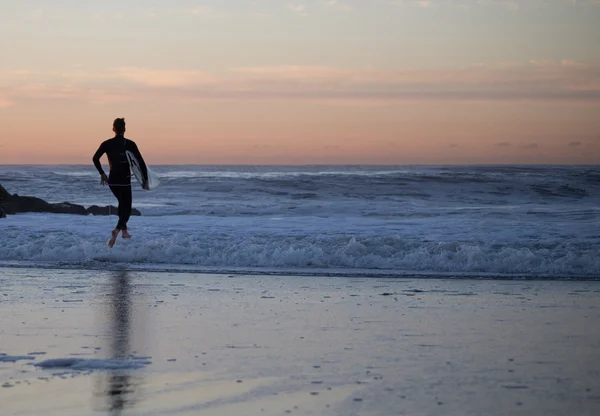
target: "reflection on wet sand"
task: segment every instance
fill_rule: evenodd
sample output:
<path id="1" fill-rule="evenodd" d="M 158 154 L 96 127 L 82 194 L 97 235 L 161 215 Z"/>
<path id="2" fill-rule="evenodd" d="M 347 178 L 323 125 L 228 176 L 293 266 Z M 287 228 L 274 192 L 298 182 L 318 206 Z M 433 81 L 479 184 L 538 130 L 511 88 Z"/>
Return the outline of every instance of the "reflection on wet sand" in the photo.
<path id="1" fill-rule="evenodd" d="M 132 290 L 129 276 L 127 271 L 118 271 L 112 276 L 110 297 L 108 303 L 107 317 L 109 322 L 108 332 L 109 358 L 116 360 L 128 360 L 132 354 L 131 348 L 132 328 Z M 136 389 L 141 383 L 141 377 L 139 373 L 132 375 L 138 370 L 126 369 L 112 370 L 98 375 L 96 396 L 100 399 L 98 410 L 108 412 L 112 415 L 120 415 L 123 410 L 135 404 Z"/>

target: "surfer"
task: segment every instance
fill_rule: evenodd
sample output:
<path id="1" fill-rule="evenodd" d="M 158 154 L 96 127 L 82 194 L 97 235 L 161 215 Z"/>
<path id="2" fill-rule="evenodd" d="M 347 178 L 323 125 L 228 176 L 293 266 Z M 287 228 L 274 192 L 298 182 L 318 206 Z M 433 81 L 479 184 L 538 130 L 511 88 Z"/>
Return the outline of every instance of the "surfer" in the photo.
<path id="1" fill-rule="evenodd" d="M 142 186 L 145 190 L 149 190 L 147 168 L 135 142 L 124 137 L 126 129 L 125 118 L 116 118 L 113 123 L 113 130 L 115 137 L 107 140 L 102 143 L 93 157 L 93 162 L 101 176 L 101 185 L 107 184 L 118 201 L 118 224 L 111 234 L 111 238 L 108 244 L 112 249 L 120 232 L 123 238 L 131 238 L 127 228 L 127 223 L 131 215 L 132 203 L 131 172 L 129 162 L 125 151 L 130 151 L 137 158 L 144 178 L 146 178 Z M 107 177 L 99 160 L 105 152 L 107 156 L 110 168 L 109 176 Z"/>

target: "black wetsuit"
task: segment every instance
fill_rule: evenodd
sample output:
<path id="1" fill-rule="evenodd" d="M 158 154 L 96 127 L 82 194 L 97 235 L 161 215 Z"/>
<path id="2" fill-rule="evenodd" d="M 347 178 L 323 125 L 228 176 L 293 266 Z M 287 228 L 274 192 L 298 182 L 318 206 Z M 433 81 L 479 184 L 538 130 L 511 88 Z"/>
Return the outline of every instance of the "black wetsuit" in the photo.
<path id="1" fill-rule="evenodd" d="M 119 220 L 116 228 L 120 230 L 127 229 L 127 223 L 131 214 L 132 203 L 131 174 L 129 163 L 125 151 L 131 151 L 138 160 L 143 175 L 147 179 L 147 170 L 146 165 L 134 141 L 126 139 L 122 134 L 115 137 L 107 140 L 102 143 L 93 157 L 93 162 L 98 171 L 101 175 L 105 174 L 100 163 L 100 159 L 105 152 L 109 161 L 110 171 L 108 179 L 109 186 L 118 201 L 118 212 Z"/>

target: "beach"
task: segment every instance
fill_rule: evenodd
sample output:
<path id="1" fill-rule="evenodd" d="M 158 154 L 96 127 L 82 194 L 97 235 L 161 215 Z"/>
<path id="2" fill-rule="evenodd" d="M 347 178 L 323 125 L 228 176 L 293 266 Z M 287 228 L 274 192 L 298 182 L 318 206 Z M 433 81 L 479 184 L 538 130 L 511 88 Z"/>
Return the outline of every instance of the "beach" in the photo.
<path id="1" fill-rule="evenodd" d="M 353 0 L 253 1 L 0 1 L 0 35 L 4 59 L 0 67 L 0 365 L 0 416 L 600 416 L 600 0 L 509 1 Z"/>
<path id="2" fill-rule="evenodd" d="M 2 267 L 0 273 L 0 414 L 4 415 L 85 415 L 108 414 L 155 415 L 287 415 L 597 415 L 600 411 L 600 286 L 597 281 L 388 278 L 179 273 L 117 270 L 78 270 Z"/>

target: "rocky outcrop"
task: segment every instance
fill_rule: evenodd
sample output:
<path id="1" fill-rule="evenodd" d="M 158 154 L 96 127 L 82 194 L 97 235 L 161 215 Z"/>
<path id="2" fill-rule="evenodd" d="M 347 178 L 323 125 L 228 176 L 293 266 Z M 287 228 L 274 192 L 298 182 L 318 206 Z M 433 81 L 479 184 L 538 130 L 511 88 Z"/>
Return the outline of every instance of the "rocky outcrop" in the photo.
<path id="1" fill-rule="evenodd" d="M 96 215 L 117 215 L 117 207 L 113 206 L 101 206 L 93 205 L 87 208 L 87 214 Z M 132 207 L 131 215 L 136 216 L 141 216 L 140 211 Z"/>
<path id="2" fill-rule="evenodd" d="M 0 203 L 11 196 L 11 195 L 0 183 Z"/>
<path id="3" fill-rule="evenodd" d="M 88 208 L 67 202 L 59 203 L 49 203 L 39 198 L 28 196 L 20 196 L 16 194 L 11 194 L 0 184 L 0 219 L 7 214 L 25 213 L 28 212 L 85 215 L 116 215 L 118 209 L 113 206 L 107 206 L 101 207 L 94 205 Z M 132 215 L 139 216 L 142 214 L 136 209 L 132 209 Z"/>
<path id="4" fill-rule="evenodd" d="M 6 214 L 3 208 L 3 203 L 7 198 L 11 196 L 1 184 L 0 186 L 0 219 L 5 218 L 6 218 Z"/>

